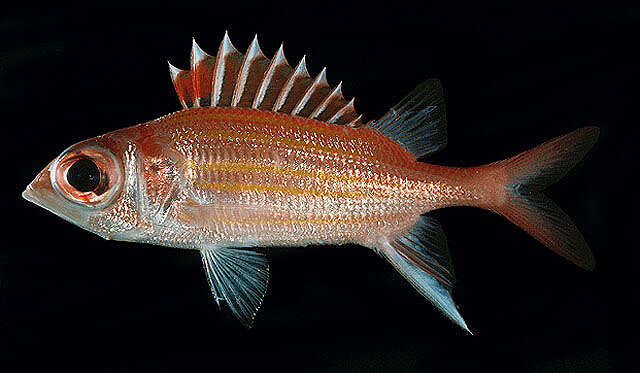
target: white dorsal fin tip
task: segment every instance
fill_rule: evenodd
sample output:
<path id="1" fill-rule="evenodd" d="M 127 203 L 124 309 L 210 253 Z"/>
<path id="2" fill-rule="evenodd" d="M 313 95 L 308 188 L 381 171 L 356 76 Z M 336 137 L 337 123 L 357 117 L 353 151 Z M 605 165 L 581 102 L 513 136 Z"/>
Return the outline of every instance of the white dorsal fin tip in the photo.
<path id="1" fill-rule="evenodd" d="M 342 89 L 342 81 L 340 81 L 334 90 L 336 96 L 343 96 Z"/>
<path id="2" fill-rule="evenodd" d="M 172 81 L 176 81 L 174 80 L 178 77 L 177 76 L 182 70 L 179 69 L 171 64 L 170 61 L 167 61 L 169 68 Z"/>
<path id="3" fill-rule="evenodd" d="M 248 50 L 247 55 L 247 59 L 250 60 L 255 57 L 258 56 L 264 56 L 264 55 L 259 45 L 258 39 L 256 34 Z"/>
<path id="4" fill-rule="evenodd" d="M 328 82 L 326 76 L 326 67 L 324 67 L 317 77 L 315 83 L 324 83 L 328 84 Z"/>
<path id="5" fill-rule="evenodd" d="M 194 65 L 201 61 L 209 55 L 200 48 L 195 39 L 194 37 L 192 40 L 192 62 Z"/>
<path id="6" fill-rule="evenodd" d="M 355 97 L 353 97 L 345 107 L 350 107 L 354 109 L 355 111 L 355 106 L 354 101 L 355 103 Z"/>
<path id="7" fill-rule="evenodd" d="M 225 55 L 233 51 L 237 51 L 235 47 L 233 45 L 229 37 L 228 32 L 229 31 L 225 31 L 225 34 L 223 40 L 221 44 L 221 52 Z"/>
<path id="8" fill-rule="evenodd" d="M 274 64 L 281 62 L 281 61 L 285 63 L 284 64 L 288 65 L 288 62 L 284 54 L 284 47 L 282 42 L 281 44 L 275 55 L 274 60 L 275 61 Z"/>
<path id="9" fill-rule="evenodd" d="M 298 65 L 296 69 L 296 73 L 299 74 L 297 73 L 304 75 L 309 75 L 306 65 L 306 55 L 303 55 L 303 56 Z"/>

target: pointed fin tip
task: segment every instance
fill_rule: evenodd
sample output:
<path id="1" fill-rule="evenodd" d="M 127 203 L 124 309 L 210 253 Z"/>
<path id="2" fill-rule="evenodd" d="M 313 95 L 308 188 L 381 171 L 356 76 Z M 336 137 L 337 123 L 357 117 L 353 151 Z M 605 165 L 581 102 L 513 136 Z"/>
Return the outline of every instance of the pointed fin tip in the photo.
<path id="1" fill-rule="evenodd" d="M 303 56 L 299 62 L 297 67 L 296 68 L 295 72 L 299 72 L 302 74 L 304 74 L 309 75 L 306 64 L 306 55 L 303 55 Z"/>
<path id="2" fill-rule="evenodd" d="M 221 45 L 221 50 L 225 52 L 232 50 L 237 50 L 232 43 L 229 36 L 228 31 L 225 31 L 225 32 Z"/>
<path id="3" fill-rule="evenodd" d="M 177 77 L 177 75 L 183 70 L 178 69 L 177 67 L 173 66 L 169 60 L 167 60 L 167 62 L 169 67 L 170 75 L 173 82 Z"/>
<path id="4" fill-rule="evenodd" d="M 326 73 L 327 68 L 325 67 L 324 67 L 317 77 L 316 80 L 317 83 L 328 83 Z"/>
<path id="5" fill-rule="evenodd" d="M 344 97 L 343 96 L 342 89 L 342 81 L 340 81 L 334 90 L 335 95 Z"/>
<path id="6" fill-rule="evenodd" d="M 192 54 L 193 62 L 195 62 L 196 63 L 209 56 L 209 54 L 203 51 L 199 46 L 196 41 L 194 36 L 194 38 L 192 38 Z"/>
<path id="7" fill-rule="evenodd" d="M 287 65 L 289 65 L 284 53 L 284 47 L 282 42 L 276 53 L 273 59 L 274 63 L 278 61 L 282 61 Z"/>
<path id="8" fill-rule="evenodd" d="M 260 47 L 257 33 L 256 33 L 253 40 L 250 45 L 248 49 L 247 55 L 254 56 L 264 56 L 264 54 Z"/>

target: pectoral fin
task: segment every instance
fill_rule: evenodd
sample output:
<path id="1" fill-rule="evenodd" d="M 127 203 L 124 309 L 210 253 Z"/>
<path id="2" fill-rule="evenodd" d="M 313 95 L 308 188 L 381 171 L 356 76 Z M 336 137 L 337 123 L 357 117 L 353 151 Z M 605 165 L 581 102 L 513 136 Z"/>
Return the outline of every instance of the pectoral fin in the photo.
<path id="1" fill-rule="evenodd" d="M 251 328 L 258 310 L 261 305 L 266 292 L 269 275 L 269 267 L 265 255 L 254 251 L 226 248 L 212 248 L 201 250 L 203 263 L 211 289 L 216 301 L 220 306 L 220 300 L 226 301 L 232 311 L 246 327 Z"/>

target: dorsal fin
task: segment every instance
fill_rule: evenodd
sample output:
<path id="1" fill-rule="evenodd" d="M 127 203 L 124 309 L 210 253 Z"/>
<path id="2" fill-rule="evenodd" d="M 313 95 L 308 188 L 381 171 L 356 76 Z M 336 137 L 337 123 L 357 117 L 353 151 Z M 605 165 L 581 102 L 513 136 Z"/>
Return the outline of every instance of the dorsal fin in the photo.
<path id="1" fill-rule="evenodd" d="M 211 106 L 230 106 L 233 93 L 241 65 L 244 58 L 242 54 L 234 47 L 229 38 L 226 31 L 224 37 L 221 43 L 216 57 L 215 68 L 215 73 L 213 83 L 212 101 Z"/>
<path id="2" fill-rule="evenodd" d="M 283 48 L 284 48 L 282 43 L 276 54 L 270 63 L 261 82 L 252 106 L 254 108 L 264 110 L 270 110 L 273 106 L 279 94 L 293 70 L 285 58 Z"/>
<path id="3" fill-rule="evenodd" d="M 264 76 L 266 70 L 269 64 L 269 60 L 262 52 L 259 46 L 256 34 L 245 56 L 239 72 L 233 95 L 231 106 L 238 107 L 250 107 L 254 100 L 257 91 Z"/>
<path id="4" fill-rule="evenodd" d="M 183 108 L 187 109 L 194 106 L 194 96 L 195 98 L 193 87 L 192 74 L 190 70 L 181 70 L 175 67 L 169 62 L 170 75 L 176 91 L 180 102 Z"/>
<path id="5" fill-rule="evenodd" d="M 439 80 L 432 79 L 422 83 L 417 87 L 399 103 L 392 108 L 383 117 L 376 121 L 368 123 L 367 125 L 401 145 L 417 158 L 440 150 L 446 146 L 447 141 L 445 111 L 443 93 Z"/>
<path id="6" fill-rule="evenodd" d="M 285 57 L 282 44 L 271 61 L 265 56 L 260 48 L 256 34 L 244 56 L 233 45 L 226 31 L 216 56 L 210 55 L 203 51 L 193 39 L 190 70 L 180 70 L 170 65 L 171 78 L 183 108 L 214 106 L 252 107 L 256 109 L 274 111 L 353 127 L 362 126 L 361 116 L 356 112 L 353 99 L 349 102 L 343 96 L 341 83 L 332 88 L 326 79 L 326 67 L 313 80 L 307 69 L 305 56 L 301 59 L 295 69 L 290 66 Z"/>
<path id="7" fill-rule="evenodd" d="M 306 56 L 303 56 L 293 72 L 290 75 L 284 85 L 274 105 L 273 110 L 279 112 L 290 113 L 294 107 L 302 97 L 311 83 L 311 78 L 307 70 L 306 63 Z"/>
<path id="8" fill-rule="evenodd" d="M 216 59 L 202 50 L 193 38 L 192 42 L 191 63 L 191 73 L 193 81 L 193 89 L 195 96 L 194 106 L 199 107 L 203 107 L 210 106 L 212 85 L 210 83 L 213 77 Z"/>

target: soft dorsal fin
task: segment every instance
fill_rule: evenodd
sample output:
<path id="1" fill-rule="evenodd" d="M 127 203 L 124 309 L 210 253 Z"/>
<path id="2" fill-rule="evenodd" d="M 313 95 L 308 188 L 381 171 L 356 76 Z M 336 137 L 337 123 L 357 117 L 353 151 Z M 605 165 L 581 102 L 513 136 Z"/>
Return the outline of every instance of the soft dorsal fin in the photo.
<path id="1" fill-rule="evenodd" d="M 399 103 L 392 108 L 383 117 L 376 121 L 368 123 L 367 126 L 372 128 L 403 146 L 417 158 L 436 152 L 445 147 L 447 142 L 445 108 L 441 84 L 436 78 L 424 82 L 417 87 Z"/>
<path id="2" fill-rule="evenodd" d="M 285 57 L 282 44 L 271 61 L 264 55 L 255 36 L 247 51 L 244 55 L 234 47 L 226 31 L 224 37 L 215 56 L 205 53 L 193 39 L 190 70 L 180 70 L 169 64 L 171 78 L 183 108 L 214 106 L 252 107 L 257 109 L 273 111 L 325 121 L 331 123 L 353 126 L 362 125 L 361 117 L 355 110 L 353 100 L 348 101 L 343 97 L 340 84 L 332 89 L 326 78 L 326 67 L 313 80 L 307 69 L 304 56 L 295 69 L 291 68 Z"/>

